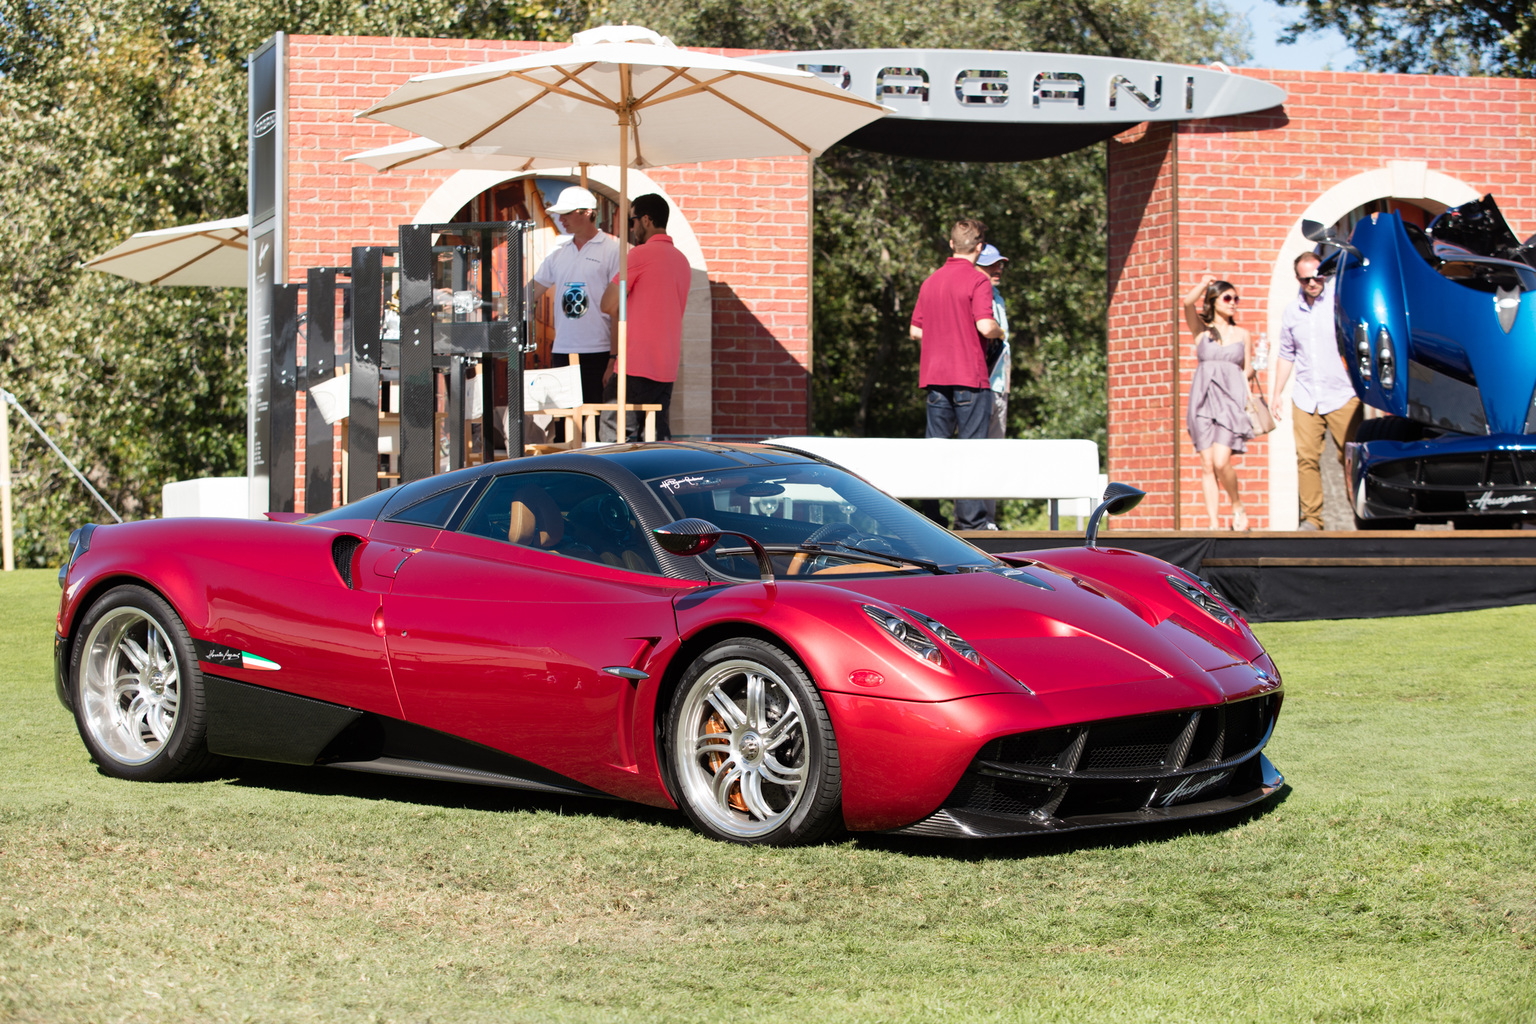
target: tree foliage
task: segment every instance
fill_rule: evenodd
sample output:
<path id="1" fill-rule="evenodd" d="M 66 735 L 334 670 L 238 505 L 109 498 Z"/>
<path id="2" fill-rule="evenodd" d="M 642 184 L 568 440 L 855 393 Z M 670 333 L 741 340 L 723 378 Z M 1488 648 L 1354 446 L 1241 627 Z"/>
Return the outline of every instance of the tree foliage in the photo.
<path id="1" fill-rule="evenodd" d="M 0 190 L 8 207 L 0 225 L 0 387 L 12 391 L 125 518 L 158 514 L 160 485 L 169 480 L 245 472 L 245 293 L 238 290 L 149 287 L 81 269 L 80 264 L 136 231 L 234 216 L 246 210 L 246 57 L 274 32 L 563 39 L 585 23 L 585 7 L 531 1 L 436 3 L 425 0 L 279 0 L 257 4 L 223 0 L 0 0 Z M 18 561 L 39 566 L 58 560 L 71 527 L 106 515 L 34 434 L 14 417 L 12 431 Z"/>
<path id="2" fill-rule="evenodd" d="M 587 25 L 623 19 L 657 28 L 684 45 L 768 48 L 943 47 L 1050 50 L 1191 61 L 1240 58 L 1217 0 L 908 0 L 619 0 L 605 4 L 523 0 L 0 0 L 0 184 L 8 205 L 0 234 L 0 385 L 15 393 L 114 505 L 127 516 L 156 515 L 164 481 L 243 472 L 245 453 L 244 293 L 145 287 L 81 269 L 81 263 L 135 231 L 238 215 L 246 207 L 246 57 L 274 32 L 561 40 Z M 902 160 L 841 147 L 819 160 L 815 178 L 815 426 L 835 433 L 912 434 L 921 430 L 922 412 L 916 385 L 917 348 L 906 337 L 906 322 L 921 279 L 943 260 L 946 226 L 956 216 L 981 216 L 1012 263 L 1005 285 L 1015 337 L 1013 434 L 1104 437 L 1105 210 L 1102 148 L 1029 164 L 967 164 Z M 70 527 L 103 514 L 37 439 L 12 419 L 19 550 L 24 565 L 57 561 Z"/>
<path id="3" fill-rule="evenodd" d="M 1301 9 L 1302 15 L 1285 29 L 1280 41 L 1291 44 L 1310 31 L 1325 27 L 1337 28 L 1356 53 L 1363 69 L 1383 72 L 1536 77 L 1536 5 L 1526 0 L 1279 0 L 1287 6 Z"/>

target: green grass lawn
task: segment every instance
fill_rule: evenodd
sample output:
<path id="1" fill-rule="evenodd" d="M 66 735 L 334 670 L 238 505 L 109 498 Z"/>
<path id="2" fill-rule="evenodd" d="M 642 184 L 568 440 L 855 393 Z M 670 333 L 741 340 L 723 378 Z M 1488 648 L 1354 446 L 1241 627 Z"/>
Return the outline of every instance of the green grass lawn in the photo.
<path id="1" fill-rule="evenodd" d="M 1536 606 L 1410 619 L 1262 625 L 1259 631 L 1285 675 L 1288 697 L 1269 753 L 1293 788 L 1269 808 L 1204 827 L 1125 831 L 1041 842 L 913 842 L 872 836 L 799 851 L 748 849 L 705 841 L 677 813 L 330 771 L 244 764 L 217 781 L 163 785 L 123 783 L 97 773 L 52 689 L 51 628 L 58 591 L 51 571 L 0 576 L 0 1021 L 753 1021 L 1536 1021 L 1536 699 L 1532 695 Z"/>

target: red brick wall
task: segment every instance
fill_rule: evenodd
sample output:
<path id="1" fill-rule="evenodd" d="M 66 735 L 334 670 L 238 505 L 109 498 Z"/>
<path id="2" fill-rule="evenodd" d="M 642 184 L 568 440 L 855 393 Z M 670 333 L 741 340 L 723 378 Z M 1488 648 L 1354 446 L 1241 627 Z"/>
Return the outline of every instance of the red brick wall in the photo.
<path id="1" fill-rule="evenodd" d="M 1252 115 L 1179 125 L 1175 141 L 1170 128 L 1141 126 L 1109 143 L 1109 464 L 1111 476 L 1148 488 L 1149 496 L 1137 510 L 1115 522 L 1121 528 L 1174 528 L 1171 485 L 1177 445 L 1182 528 L 1204 527 L 1198 460 L 1182 424 L 1195 356 L 1176 298 L 1208 273 L 1235 283 L 1244 299 L 1238 321 L 1256 331 L 1266 326 L 1273 265 L 1288 233 L 1309 205 L 1337 184 L 1397 160 L 1418 161 L 1481 192 L 1494 191 L 1518 235 L 1536 230 L 1536 86 L 1523 80 L 1249 70 L 1241 73 L 1274 82 L 1289 94 L 1284 108 Z M 1255 529 L 1268 527 L 1268 441 L 1259 439 L 1237 461 L 1240 483 Z M 1175 338 L 1179 347 L 1177 396 L 1170 371 Z M 1178 402 L 1176 431 L 1170 404 Z"/>
<path id="2" fill-rule="evenodd" d="M 1108 325 L 1108 408 L 1109 470 L 1111 478 L 1131 482 L 1148 493 L 1134 514 L 1147 523 L 1173 522 L 1173 464 L 1168 455 L 1174 435 L 1174 368 L 1172 359 L 1173 327 L 1166 312 L 1173 297 L 1173 132 L 1170 126 L 1143 126 L 1110 142 L 1108 277 L 1111 300 Z M 1129 517 L 1121 517 L 1116 526 L 1127 524 Z"/>
<path id="3" fill-rule="evenodd" d="M 646 169 L 687 214 L 706 253 L 713 299 L 713 429 L 716 435 L 767 436 L 809 432 L 808 380 L 810 369 L 810 283 L 807 260 L 809 232 L 809 159 L 803 158 L 728 161 Z M 747 51 L 721 51 L 735 56 Z"/>
<path id="4" fill-rule="evenodd" d="M 698 236 L 711 280 L 714 362 L 713 429 L 716 434 L 799 434 L 809 430 L 808 379 L 810 364 L 808 251 L 809 241 L 809 160 L 800 157 L 729 161 L 647 169 L 647 174 L 667 191 Z M 289 36 L 289 164 L 288 170 L 289 280 L 302 281 L 305 267 L 348 264 L 352 245 L 396 243 L 396 226 L 409 221 L 453 171 L 420 170 L 382 174 L 341 161 L 347 154 L 404 140 L 408 133 L 379 122 L 353 117 L 412 76 L 559 47 L 565 44 L 397 38 Z M 303 484 L 303 448 L 300 440 L 298 479 Z M 759 51 L 720 51 L 737 57 Z"/>

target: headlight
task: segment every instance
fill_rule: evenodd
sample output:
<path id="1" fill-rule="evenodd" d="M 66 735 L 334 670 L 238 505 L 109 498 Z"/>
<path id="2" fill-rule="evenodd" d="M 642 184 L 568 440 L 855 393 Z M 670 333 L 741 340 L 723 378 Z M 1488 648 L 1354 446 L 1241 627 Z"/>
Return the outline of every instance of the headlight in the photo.
<path id="1" fill-rule="evenodd" d="M 943 653 L 924 632 L 894 613 L 874 606 L 864 605 L 863 610 L 896 641 L 920 658 L 936 666 L 944 665 Z M 982 659 L 974 647 L 949 628 L 928 616 L 908 608 L 901 609 L 919 622 L 958 655 L 974 664 L 980 665 Z"/>
<path id="2" fill-rule="evenodd" d="M 1389 389 L 1393 388 L 1395 384 L 1395 358 L 1390 335 L 1386 327 L 1381 326 L 1377 336 L 1377 360 L 1380 367 L 1380 382 L 1383 387 Z"/>
<path id="3" fill-rule="evenodd" d="M 863 609 L 871 619 L 900 644 L 918 657 L 936 666 L 942 666 L 944 662 L 943 655 L 935 644 L 920 630 L 891 612 L 873 606 L 863 605 Z"/>
<path id="4" fill-rule="evenodd" d="M 1367 323 L 1363 322 L 1356 324 L 1354 333 L 1357 368 L 1362 381 L 1369 383 L 1372 377 L 1371 350 Z"/>
<path id="5" fill-rule="evenodd" d="M 1229 627 L 1235 626 L 1235 621 L 1232 615 L 1219 601 L 1190 583 L 1173 575 L 1169 575 L 1165 577 L 1171 586 L 1189 600 L 1200 607 L 1210 615 Z"/>
<path id="6" fill-rule="evenodd" d="M 915 618 L 937 636 L 948 646 L 968 661 L 979 665 L 981 660 L 979 653 L 956 633 L 941 623 L 910 608 L 901 609 Z"/>

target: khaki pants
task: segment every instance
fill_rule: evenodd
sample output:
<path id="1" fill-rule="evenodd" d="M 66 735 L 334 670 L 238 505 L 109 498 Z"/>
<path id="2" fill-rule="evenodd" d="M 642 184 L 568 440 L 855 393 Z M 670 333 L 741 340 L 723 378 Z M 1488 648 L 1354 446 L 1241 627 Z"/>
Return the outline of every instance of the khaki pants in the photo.
<path id="1" fill-rule="evenodd" d="M 1351 398 L 1344 406 L 1327 414 L 1306 412 L 1293 405 L 1293 428 L 1297 458 L 1298 494 L 1302 522 L 1310 522 L 1322 530 L 1323 495 L 1320 460 L 1325 444 L 1325 433 L 1331 430 L 1339 448 L 1339 461 L 1342 469 L 1344 458 L 1343 446 L 1353 438 L 1363 418 L 1363 409 L 1358 398 Z"/>

